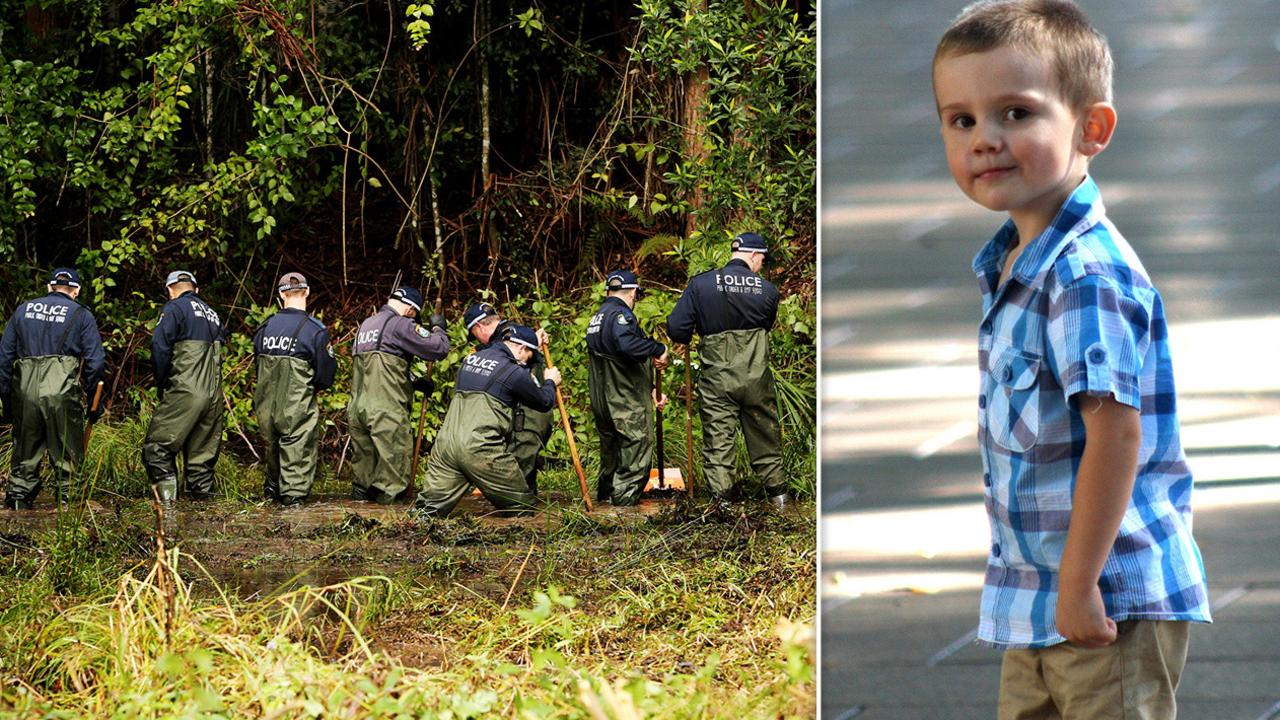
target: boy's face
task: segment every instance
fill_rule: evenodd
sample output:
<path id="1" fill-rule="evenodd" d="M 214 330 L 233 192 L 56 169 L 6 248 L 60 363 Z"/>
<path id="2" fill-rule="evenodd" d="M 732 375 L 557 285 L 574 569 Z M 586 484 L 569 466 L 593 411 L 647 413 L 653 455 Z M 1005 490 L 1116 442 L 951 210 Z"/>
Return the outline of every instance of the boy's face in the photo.
<path id="1" fill-rule="evenodd" d="M 1081 152 L 1084 122 L 1062 99 L 1048 62 L 1029 51 L 1005 46 L 985 52 L 941 57 L 934 68 L 934 87 L 949 170 L 964 194 L 990 210 L 1008 212 L 1020 231 L 1040 231 L 1051 222 L 1058 209 L 1087 173 L 1087 156 Z"/>

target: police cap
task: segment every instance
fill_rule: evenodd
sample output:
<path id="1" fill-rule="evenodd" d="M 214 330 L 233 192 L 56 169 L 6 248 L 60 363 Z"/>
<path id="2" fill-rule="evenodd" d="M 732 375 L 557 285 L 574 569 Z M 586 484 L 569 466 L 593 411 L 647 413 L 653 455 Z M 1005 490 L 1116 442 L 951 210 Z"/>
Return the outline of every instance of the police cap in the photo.
<path id="1" fill-rule="evenodd" d="M 738 234 L 733 238 L 731 246 L 734 252 L 756 252 L 767 254 L 768 250 L 765 240 L 762 236 L 756 233 L 747 232 Z"/>
<path id="2" fill-rule="evenodd" d="M 502 338 L 505 341 L 510 341 L 528 347 L 536 353 L 539 351 L 539 344 L 536 332 L 527 326 L 511 323 L 504 331 Z"/>
<path id="3" fill-rule="evenodd" d="M 416 310 L 421 312 L 423 304 L 423 298 L 421 294 L 417 289 L 411 287 L 403 286 L 393 291 L 390 298 L 407 304 L 411 306 Z"/>
<path id="4" fill-rule="evenodd" d="M 48 284 L 54 286 L 64 286 L 72 288 L 76 288 L 80 287 L 80 277 L 78 273 L 74 268 L 56 268 L 51 274 L 49 279 Z"/>
<path id="5" fill-rule="evenodd" d="M 176 270 L 169 273 L 166 279 L 165 286 L 166 288 L 178 283 L 184 282 L 199 286 L 193 273 L 182 270 Z"/>
<path id="6" fill-rule="evenodd" d="M 469 330 L 475 325 L 486 318 L 499 315 L 496 309 L 492 304 L 485 302 L 478 302 L 469 306 L 464 313 L 463 318 L 465 329 Z"/>
<path id="7" fill-rule="evenodd" d="M 277 284 L 278 292 L 282 293 L 287 291 L 307 289 L 309 286 L 306 279 L 301 273 L 295 272 L 289 272 L 282 275 Z"/>
<path id="8" fill-rule="evenodd" d="M 616 270 L 608 274 L 606 281 L 606 291 L 613 292 L 628 289 L 633 289 L 638 288 L 638 280 L 636 276 L 633 272 L 626 270 Z"/>

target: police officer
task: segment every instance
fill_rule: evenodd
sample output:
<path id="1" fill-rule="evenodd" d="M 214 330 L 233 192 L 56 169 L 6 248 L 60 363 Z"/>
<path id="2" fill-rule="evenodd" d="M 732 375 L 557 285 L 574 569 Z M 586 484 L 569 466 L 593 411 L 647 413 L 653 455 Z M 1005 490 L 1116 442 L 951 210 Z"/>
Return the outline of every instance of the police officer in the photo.
<path id="1" fill-rule="evenodd" d="M 5 419 L 12 423 L 14 443 L 11 459 L 11 474 L 4 502 L 8 509 L 31 509 L 42 485 L 39 466 L 47 449 L 56 480 L 58 501 L 68 503 L 71 477 L 82 460 L 85 408 L 81 393 L 91 393 L 103 373 L 106 358 L 94 314 L 77 302 L 81 279 L 74 268 L 57 268 L 47 282 L 48 295 L 18 305 L 0 338 L 0 402 Z M 95 421 L 101 410 L 89 412 L 88 420 Z"/>
<path id="2" fill-rule="evenodd" d="M 353 349 L 354 362 L 351 397 L 348 407 L 349 426 L 352 442 L 353 494 L 356 498 L 384 504 L 395 502 L 408 486 L 414 438 L 410 417 L 414 390 L 428 394 L 434 388 L 430 378 L 411 376 L 411 364 L 415 358 L 434 360 L 443 358 L 449 350 L 444 318 L 437 314 L 431 315 L 429 331 L 416 321 L 423 306 L 423 298 L 417 289 L 402 286 L 394 291 L 385 305 L 361 324 Z"/>
<path id="3" fill-rule="evenodd" d="M 218 314 L 199 296 L 196 278 L 191 272 L 179 270 L 168 274 L 165 285 L 170 299 L 163 308 L 152 338 L 152 362 L 159 401 L 150 422 L 142 450 L 143 463 L 161 502 L 170 503 L 178 496 L 177 454 L 185 456 L 186 492 L 189 497 L 200 500 L 212 497 L 215 466 L 220 452 L 224 412 L 221 365 L 225 334 Z"/>
<path id="4" fill-rule="evenodd" d="M 309 285 L 302 273 L 290 272 L 280 278 L 276 286 L 283 309 L 267 320 L 254 337 L 257 372 L 257 382 L 254 400 L 261 433 L 266 444 L 267 471 L 264 486 L 264 496 L 283 505 L 299 504 L 308 496 L 316 474 L 320 421 L 315 394 L 333 385 L 336 369 L 328 331 L 320 321 L 306 313 Z"/>
<path id="5" fill-rule="evenodd" d="M 589 357 L 589 386 L 591 406 L 600 438 L 600 472 L 597 485 L 597 500 L 618 505 L 634 505 L 638 503 L 650 471 L 655 402 L 661 408 L 666 401 L 653 386 L 653 369 L 665 367 L 668 361 L 667 347 L 647 337 L 640 327 L 633 311 L 638 291 L 637 277 L 628 270 L 616 270 L 606 277 L 607 296 L 589 322 L 585 333 Z"/>
<path id="6" fill-rule="evenodd" d="M 771 503 L 785 506 L 788 496 L 782 469 L 781 440 L 774 378 L 769 365 L 769 332 L 776 319 L 779 293 L 772 283 L 758 275 L 768 251 L 764 238 L 755 233 L 742 233 L 732 239 L 732 259 L 722 268 L 699 274 L 692 278 L 667 320 L 668 337 L 675 342 L 689 344 L 695 332 L 702 337 L 700 348 L 702 370 L 699 385 L 704 451 L 704 469 L 708 486 L 715 496 L 725 498 L 734 490 L 734 449 L 736 434 L 740 424 L 753 468 L 763 481 Z"/>
<path id="7" fill-rule="evenodd" d="M 430 455 L 423 487 L 416 500 L 414 512 L 420 516 L 446 517 L 474 483 L 501 514 L 515 515 L 529 512 L 536 498 L 529 488 L 511 451 L 514 410 L 521 405 L 546 412 L 555 404 L 555 388 L 561 377 L 557 368 L 547 368 L 541 383 L 528 371 L 527 365 L 538 353 L 539 342 L 536 333 L 528 327 L 512 324 L 504 329 L 501 340 L 467 357 L 457 375 L 454 394 Z"/>
<path id="8" fill-rule="evenodd" d="M 541 462 L 540 454 L 549 440 L 554 425 L 552 413 L 520 405 L 514 408 L 514 429 L 512 435 L 512 451 L 531 492 L 537 495 L 537 475 Z M 472 304 L 465 312 L 463 319 L 469 334 L 475 340 L 477 351 L 482 350 L 499 341 L 505 329 L 511 325 L 510 321 L 504 320 L 493 305 L 483 302 Z M 528 364 L 529 370 L 540 383 L 545 367 L 542 356 L 539 351 Z M 539 344 L 547 343 L 547 334 L 539 328 L 536 332 Z"/>

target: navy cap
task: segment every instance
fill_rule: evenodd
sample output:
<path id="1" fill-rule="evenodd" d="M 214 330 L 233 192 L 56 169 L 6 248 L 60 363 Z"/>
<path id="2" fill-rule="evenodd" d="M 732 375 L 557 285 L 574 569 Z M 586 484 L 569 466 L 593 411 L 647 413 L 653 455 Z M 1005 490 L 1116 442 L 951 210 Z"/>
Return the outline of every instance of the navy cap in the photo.
<path id="1" fill-rule="evenodd" d="M 758 252 L 767 254 L 768 251 L 765 240 L 762 236 L 756 233 L 747 232 L 739 234 L 733 238 L 731 247 L 734 252 Z"/>
<path id="2" fill-rule="evenodd" d="M 169 273 L 166 279 L 165 286 L 168 287 L 181 282 L 187 282 L 197 286 L 198 284 L 194 275 L 188 271 L 178 270 Z"/>
<path id="3" fill-rule="evenodd" d="M 485 302 L 478 302 L 469 306 L 464 313 L 463 320 L 466 329 L 469 330 L 476 324 L 488 317 L 493 317 L 499 315 L 496 309 L 492 304 Z"/>
<path id="4" fill-rule="evenodd" d="M 606 290 L 610 292 L 628 289 L 638 288 L 638 280 L 636 276 L 633 272 L 626 270 L 616 270 L 608 274 L 606 281 Z"/>
<path id="5" fill-rule="evenodd" d="M 416 289 L 411 287 L 403 286 L 392 292 L 390 299 L 399 301 L 410 305 L 416 310 L 420 312 L 424 302 L 421 293 Z"/>
<path id="6" fill-rule="evenodd" d="M 514 342 L 527 347 L 536 352 L 539 352 L 539 344 L 536 332 L 527 326 L 512 323 L 505 329 L 502 340 Z"/>
<path id="7" fill-rule="evenodd" d="M 295 272 L 290 272 L 282 275 L 278 282 L 278 292 L 282 293 L 287 291 L 307 289 L 309 286 L 306 279 L 301 273 Z"/>
<path id="8" fill-rule="evenodd" d="M 51 273 L 48 285 L 63 286 L 74 288 L 80 287 L 80 277 L 77 271 L 72 268 L 57 268 Z"/>

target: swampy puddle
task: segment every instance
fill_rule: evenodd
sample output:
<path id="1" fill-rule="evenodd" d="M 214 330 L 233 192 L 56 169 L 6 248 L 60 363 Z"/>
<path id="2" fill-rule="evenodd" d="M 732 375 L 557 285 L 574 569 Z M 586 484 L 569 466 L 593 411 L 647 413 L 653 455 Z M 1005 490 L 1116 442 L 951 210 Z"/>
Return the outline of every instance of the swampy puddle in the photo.
<path id="1" fill-rule="evenodd" d="M 447 580 L 459 583 L 483 597 L 500 600 L 508 590 L 512 566 L 525 558 L 535 572 L 553 563 L 557 574 L 573 577 L 603 557 L 638 552 L 678 553 L 681 523 L 747 523 L 749 506 L 738 506 L 742 513 L 680 505 L 673 499 L 644 500 L 639 506 L 620 508 L 603 503 L 588 515 L 574 497 L 553 497 L 548 509 L 530 516 L 516 518 L 496 517 L 485 499 L 475 496 L 465 498 L 449 519 L 422 522 L 409 518 L 407 505 L 382 506 L 341 497 L 321 497 L 295 507 L 224 500 L 177 503 L 177 546 L 200 566 L 190 571 L 194 592 L 218 592 L 212 581 L 248 600 L 304 585 L 326 585 L 361 576 L 386 575 L 407 582 Z M 6 513 L 0 544 L 13 551 L 39 551 L 37 535 L 71 522 L 91 529 L 111 526 L 112 541 L 128 543 L 125 556 L 145 558 L 154 547 L 156 522 L 150 504 L 140 501 L 92 501 L 86 509 L 57 510 L 48 499 L 32 510 Z"/>

